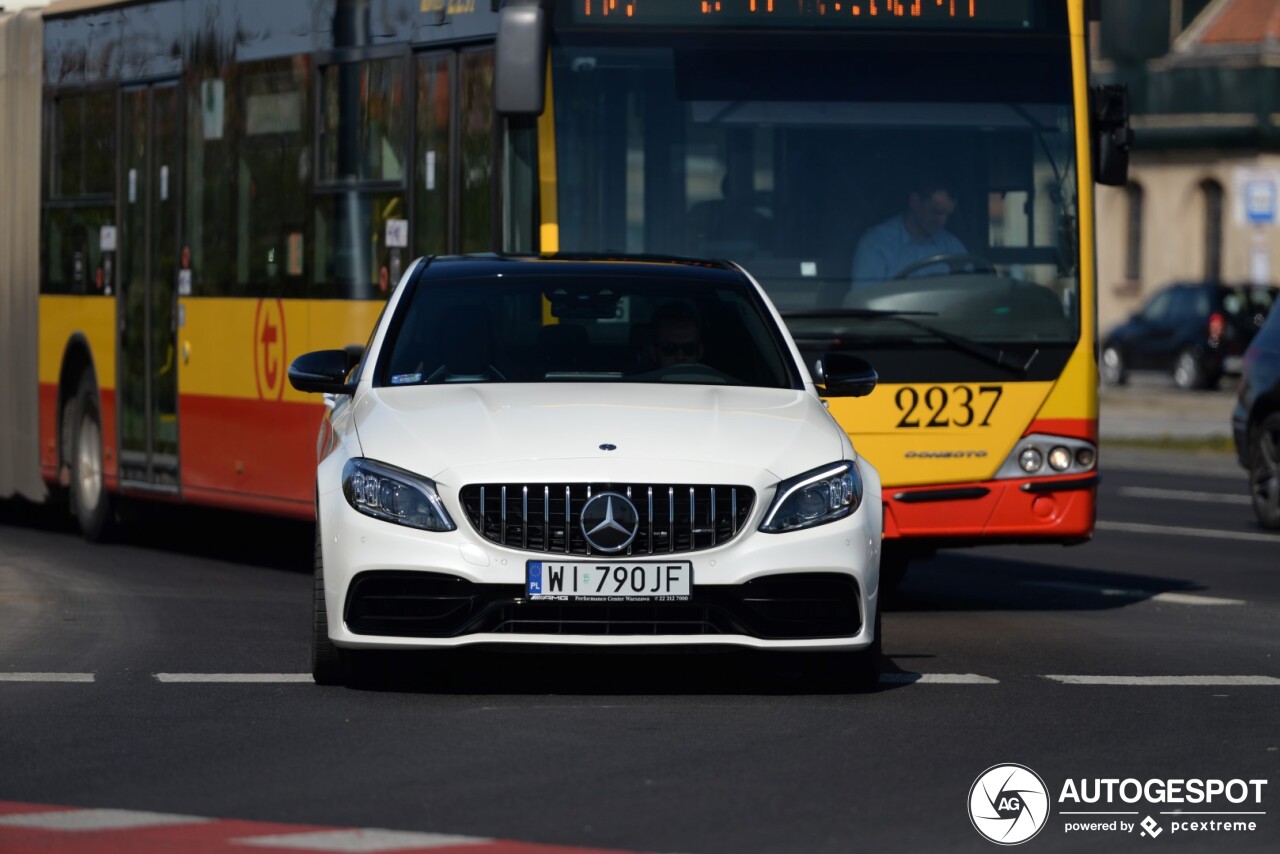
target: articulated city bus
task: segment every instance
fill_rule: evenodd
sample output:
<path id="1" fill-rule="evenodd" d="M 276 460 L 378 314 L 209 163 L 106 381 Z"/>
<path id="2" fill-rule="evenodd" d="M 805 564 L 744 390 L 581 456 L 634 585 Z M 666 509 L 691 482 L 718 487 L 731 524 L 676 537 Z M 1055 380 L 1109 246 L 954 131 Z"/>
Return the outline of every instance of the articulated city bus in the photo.
<path id="1" fill-rule="evenodd" d="M 39 293 L 38 324 L 31 322 L 38 394 L 38 480 L 66 485 L 87 535 L 103 532 L 117 496 L 141 495 L 308 517 L 313 513 L 313 438 L 320 407 L 286 386 L 285 367 L 300 352 L 361 343 L 400 273 L 418 255 L 477 251 L 658 253 L 737 260 L 771 293 L 806 352 L 853 351 L 874 364 L 882 384 L 871 397 L 829 404 L 885 481 L 888 574 L 912 556 L 946 544 L 1086 541 L 1093 531 L 1097 449 L 1093 181 L 1123 182 L 1128 134 L 1123 93 L 1088 85 L 1085 0 L 823 0 L 512 0 L 500 5 L 424 0 L 63 1 L 5 25 L 40 41 L 41 73 L 5 76 L 5 88 L 39 87 L 24 170 L 40 194 L 1 212 L 10 230 L 39 221 L 37 262 L 4 274 L 0 294 Z M 11 457 L 21 457 L 22 424 L 4 426 Z M 893 269 L 866 259 L 905 251 Z"/>

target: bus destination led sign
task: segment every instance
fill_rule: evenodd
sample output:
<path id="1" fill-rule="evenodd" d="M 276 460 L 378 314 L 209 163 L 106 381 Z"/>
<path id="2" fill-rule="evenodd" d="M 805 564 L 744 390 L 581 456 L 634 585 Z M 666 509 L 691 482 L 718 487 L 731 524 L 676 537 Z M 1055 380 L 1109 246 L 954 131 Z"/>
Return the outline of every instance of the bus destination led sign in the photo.
<path id="1" fill-rule="evenodd" d="M 834 0 L 571 0 L 574 9 L 572 20 L 574 24 L 631 26 L 752 28 L 793 27 L 847 29 L 872 28 L 939 29 L 962 28 L 985 29 L 1025 29 L 1033 25 L 1032 0 Z"/>

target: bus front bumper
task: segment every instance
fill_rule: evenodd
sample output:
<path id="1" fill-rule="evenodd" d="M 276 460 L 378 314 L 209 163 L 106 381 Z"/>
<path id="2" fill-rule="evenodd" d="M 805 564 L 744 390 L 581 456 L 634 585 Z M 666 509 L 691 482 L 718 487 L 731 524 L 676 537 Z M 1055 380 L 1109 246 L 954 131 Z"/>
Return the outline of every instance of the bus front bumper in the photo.
<path id="1" fill-rule="evenodd" d="M 884 540 L 926 541 L 932 546 L 983 545 L 1009 542 L 1074 544 L 1089 540 L 1094 530 L 1097 486 L 1101 477 L 1094 472 L 1082 476 L 999 480 L 934 487 L 884 488 Z"/>

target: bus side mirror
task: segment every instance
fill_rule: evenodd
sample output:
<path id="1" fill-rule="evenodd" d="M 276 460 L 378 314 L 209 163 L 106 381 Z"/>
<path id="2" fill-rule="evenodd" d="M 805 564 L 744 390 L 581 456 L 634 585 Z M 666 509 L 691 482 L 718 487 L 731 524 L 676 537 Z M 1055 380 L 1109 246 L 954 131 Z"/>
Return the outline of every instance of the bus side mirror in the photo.
<path id="1" fill-rule="evenodd" d="M 878 374 L 870 363 L 860 357 L 845 353 L 825 353 L 815 365 L 817 382 L 823 386 L 822 397 L 861 397 L 871 394 L 878 382 Z"/>
<path id="2" fill-rule="evenodd" d="M 1130 127 L 1129 91 L 1127 85 L 1098 85 L 1092 89 L 1093 147 L 1095 179 L 1099 184 L 1122 187 L 1128 180 L 1129 156 L 1133 141 L 1133 133 Z"/>
<path id="3" fill-rule="evenodd" d="M 494 105 L 497 114 L 510 117 L 541 115 L 544 109 L 547 44 L 546 12 L 539 0 L 508 0 L 499 13 L 496 48 Z"/>

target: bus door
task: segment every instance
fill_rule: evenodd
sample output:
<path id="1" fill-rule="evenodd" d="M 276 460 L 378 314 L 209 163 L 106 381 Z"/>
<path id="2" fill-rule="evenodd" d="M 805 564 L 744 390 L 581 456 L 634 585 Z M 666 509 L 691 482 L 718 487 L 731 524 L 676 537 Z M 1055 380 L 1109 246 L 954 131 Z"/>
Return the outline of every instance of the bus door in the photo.
<path id="1" fill-rule="evenodd" d="M 123 486 L 176 492 L 178 484 L 177 357 L 175 347 L 178 322 L 176 292 L 180 173 L 180 102 L 176 80 L 123 89 L 121 95 L 121 186 L 120 285 L 117 298 L 120 475 Z"/>

